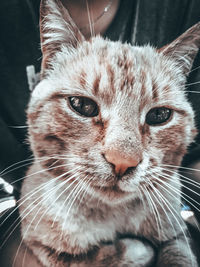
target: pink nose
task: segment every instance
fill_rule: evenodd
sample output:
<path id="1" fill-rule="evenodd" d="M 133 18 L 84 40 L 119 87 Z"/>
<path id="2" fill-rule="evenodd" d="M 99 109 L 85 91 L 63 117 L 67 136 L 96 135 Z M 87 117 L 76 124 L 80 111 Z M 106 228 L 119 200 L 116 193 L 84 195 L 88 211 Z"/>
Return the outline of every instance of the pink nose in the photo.
<path id="1" fill-rule="evenodd" d="M 126 157 L 126 156 L 121 154 L 118 150 L 109 150 L 105 153 L 105 157 L 108 162 L 114 165 L 116 174 L 121 176 L 125 173 L 128 168 L 132 167 L 136 167 L 139 163 L 141 160 L 140 161 L 139 157 Z"/>

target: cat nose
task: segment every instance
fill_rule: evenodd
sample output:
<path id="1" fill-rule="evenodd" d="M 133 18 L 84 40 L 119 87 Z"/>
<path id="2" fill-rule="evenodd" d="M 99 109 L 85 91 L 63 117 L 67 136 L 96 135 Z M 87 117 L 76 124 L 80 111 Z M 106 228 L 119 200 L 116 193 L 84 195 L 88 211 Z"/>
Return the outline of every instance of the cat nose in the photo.
<path id="1" fill-rule="evenodd" d="M 114 167 L 116 175 L 122 176 L 126 171 L 129 168 L 133 167 L 133 168 L 137 167 L 137 166 L 140 162 L 141 161 L 138 156 L 132 157 L 127 157 L 118 151 L 116 150 L 108 150 L 104 155 L 107 161 L 113 165 L 114 165 Z"/>

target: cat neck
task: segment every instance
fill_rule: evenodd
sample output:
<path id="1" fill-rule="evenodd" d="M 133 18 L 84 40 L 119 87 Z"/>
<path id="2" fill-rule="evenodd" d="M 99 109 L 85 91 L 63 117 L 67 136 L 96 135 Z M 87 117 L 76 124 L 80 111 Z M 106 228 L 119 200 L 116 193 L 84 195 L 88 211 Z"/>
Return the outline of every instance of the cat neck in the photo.
<path id="1" fill-rule="evenodd" d="M 76 0 L 72 1 L 68 0 L 62 0 L 63 5 L 66 7 L 70 14 L 72 18 L 80 30 L 87 39 L 91 37 L 91 35 L 96 35 L 105 33 L 109 26 L 113 20 L 117 12 L 120 0 L 111 0 L 113 1 L 105 0 L 98 1 L 94 0 Z M 93 21 L 92 26 L 92 27 L 90 25 L 90 20 Z M 88 9 L 89 8 L 90 18 L 89 20 Z M 103 11 L 107 8 L 107 12 Z M 91 32 L 91 28 L 92 28 L 93 32 Z"/>

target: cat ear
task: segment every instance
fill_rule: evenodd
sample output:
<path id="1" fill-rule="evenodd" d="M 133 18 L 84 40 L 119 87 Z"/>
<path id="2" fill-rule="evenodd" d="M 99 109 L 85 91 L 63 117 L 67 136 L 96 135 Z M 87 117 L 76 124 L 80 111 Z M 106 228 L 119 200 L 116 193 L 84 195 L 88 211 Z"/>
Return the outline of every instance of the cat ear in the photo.
<path id="1" fill-rule="evenodd" d="M 197 54 L 200 47 L 200 22 L 190 28 L 184 33 L 176 39 L 171 43 L 159 49 L 159 52 L 163 53 L 163 54 L 172 58 L 176 60 L 178 66 L 182 67 L 184 74 L 187 76 L 192 67 L 193 62 L 196 55 Z"/>
<path id="2" fill-rule="evenodd" d="M 41 0 L 40 9 L 40 29 L 41 47 L 43 56 L 42 63 L 42 74 L 44 70 L 49 68 L 49 63 L 56 52 L 60 51 L 63 45 L 70 47 L 75 47 L 81 42 L 85 40 L 78 28 L 73 21 L 65 7 L 62 4 L 60 0 Z"/>

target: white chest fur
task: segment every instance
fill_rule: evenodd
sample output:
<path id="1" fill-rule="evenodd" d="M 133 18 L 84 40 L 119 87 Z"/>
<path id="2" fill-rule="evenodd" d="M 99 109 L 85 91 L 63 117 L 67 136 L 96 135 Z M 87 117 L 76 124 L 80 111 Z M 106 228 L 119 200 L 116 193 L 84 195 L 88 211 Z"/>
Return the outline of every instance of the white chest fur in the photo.
<path id="1" fill-rule="evenodd" d="M 85 198 L 81 204 L 74 202 L 69 209 L 69 205 L 63 201 L 67 197 L 66 195 L 56 200 L 57 194 L 52 194 L 48 199 L 44 193 L 48 188 L 45 188 L 33 196 L 27 201 L 26 206 L 31 204 L 39 197 L 44 194 L 43 200 L 40 203 L 35 209 L 22 222 L 22 233 L 26 241 L 29 242 L 37 241 L 42 243 L 43 245 L 52 247 L 59 252 L 65 251 L 69 253 L 79 253 L 87 251 L 89 247 L 97 245 L 102 241 L 111 241 L 115 239 L 117 233 L 134 233 L 136 234 L 142 222 L 146 216 L 144 211 L 136 205 L 123 206 L 109 207 L 103 203 L 96 200 L 90 201 Z M 29 178 L 24 182 L 22 190 L 22 195 L 25 195 L 30 188 L 38 187 L 36 180 L 31 177 L 31 184 Z M 40 176 L 40 183 L 43 178 Z M 22 210 L 24 209 L 22 204 Z"/>

